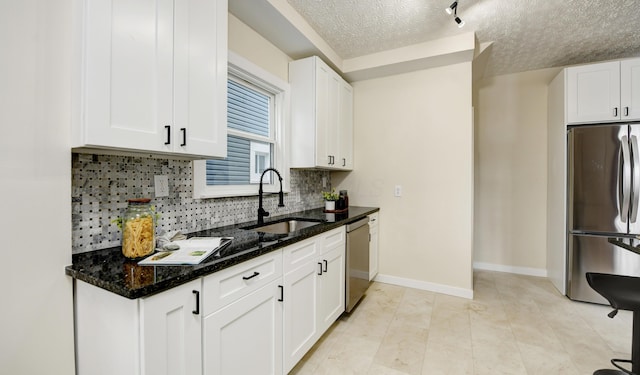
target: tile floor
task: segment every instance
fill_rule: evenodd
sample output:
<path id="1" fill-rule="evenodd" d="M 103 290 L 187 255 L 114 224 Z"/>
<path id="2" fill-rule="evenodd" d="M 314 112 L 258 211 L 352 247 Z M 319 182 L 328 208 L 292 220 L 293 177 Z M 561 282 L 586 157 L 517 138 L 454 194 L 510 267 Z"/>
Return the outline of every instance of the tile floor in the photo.
<path id="1" fill-rule="evenodd" d="M 548 279 L 487 271 L 476 271 L 474 277 L 474 300 L 469 300 L 420 290 L 373 282 L 364 298 L 350 316 L 345 314 L 339 319 L 291 372 L 291 374 L 365 374 L 494 375 L 591 374 L 598 368 L 611 368 L 609 361 L 611 357 L 630 358 L 632 314 L 622 310 L 613 320 L 606 317 L 611 307 L 571 301 L 558 293 Z"/>

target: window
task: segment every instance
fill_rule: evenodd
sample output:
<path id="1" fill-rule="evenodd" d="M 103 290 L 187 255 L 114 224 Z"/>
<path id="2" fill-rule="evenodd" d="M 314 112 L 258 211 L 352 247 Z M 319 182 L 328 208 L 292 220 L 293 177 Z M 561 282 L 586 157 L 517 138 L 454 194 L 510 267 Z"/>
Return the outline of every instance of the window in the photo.
<path id="1" fill-rule="evenodd" d="M 264 170 L 271 167 L 278 169 L 283 178 L 283 188 L 288 191 L 289 170 L 284 156 L 286 128 L 285 114 L 288 107 L 288 84 L 266 72 L 241 57 L 229 52 L 229 63 L 227 87 L 227 158 L 194 162 L 194 198 L 204 198 L 257 195 L 257 185 Z M 263 189 L 268 192 L 279 190 L 279 182 L 268 173 L 263 178 Z"/>
<path id="2" fill-rule="evenodd" d="M 248 82 L 244 82 L 233 76 L 229 76 L 227 86 L 227 127 L 227 158 L 218 160 L 207 160 L 206 165 L 206 185 L 244 185 L 259 182 L 262 172 L 273 164 L 272 158 L 275 141 L 274 122 L 272 118 L 274 99 L 275 95 L 261 90 Z"/>

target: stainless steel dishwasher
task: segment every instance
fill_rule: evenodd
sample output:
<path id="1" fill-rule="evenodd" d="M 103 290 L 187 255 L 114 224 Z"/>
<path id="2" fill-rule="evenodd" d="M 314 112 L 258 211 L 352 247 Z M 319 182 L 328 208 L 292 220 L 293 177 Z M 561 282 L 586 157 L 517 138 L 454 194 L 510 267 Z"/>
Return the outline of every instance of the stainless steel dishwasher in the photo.
<path id="1" fill-rule="evenodd" d="M 345 305 L 346 312 L 350 312 L 364 294 L 370 284 L 369 277 L 369 243 L 370 239 L 369 232 L 368 217 L 364 218 L 346 226 L 346 231 L 347 235 L 346 242 L 346 276 Z"/>

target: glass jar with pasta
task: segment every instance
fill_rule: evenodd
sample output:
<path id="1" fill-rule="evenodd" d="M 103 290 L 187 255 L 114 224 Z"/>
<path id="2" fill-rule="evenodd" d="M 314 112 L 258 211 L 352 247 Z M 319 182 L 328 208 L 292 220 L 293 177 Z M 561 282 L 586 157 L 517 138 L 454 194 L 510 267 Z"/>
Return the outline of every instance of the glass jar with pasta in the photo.
<path id="1" fill-rule="evenodd" d="M 128 200 L 128 206 L 125 214 L 122 220 L 122 231 L 123 235 L 122 242 L 122 251 L 124 256 L 131 259 L 138 259 L 153 253 L 155 246 L 155 213 L 150 205 L 150 199 L 146 198 L 132 199 Z"/>

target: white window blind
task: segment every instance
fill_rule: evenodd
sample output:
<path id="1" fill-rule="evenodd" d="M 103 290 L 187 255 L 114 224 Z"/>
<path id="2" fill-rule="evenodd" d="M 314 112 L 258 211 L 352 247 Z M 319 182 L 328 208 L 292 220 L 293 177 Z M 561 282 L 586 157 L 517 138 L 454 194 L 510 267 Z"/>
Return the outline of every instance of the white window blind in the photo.
<path id="1" fill-rule="evenodd" d="M 261 173 L 272 165 L 273 151 L 275 140 L 273 133 L 272 116 L 273 95 L 262 91 L 248 83 L 238 79 L 230 78 L 227 84 L 228 95 L 227 104 L 228 121 L 227 158 L 219 160 L 207 160 L 206 165 L 206 185 L 244 185 L 254 183 L 258 183 Z M 264 182 L 269 183 L 268 176 L 265 176 Z"/>

